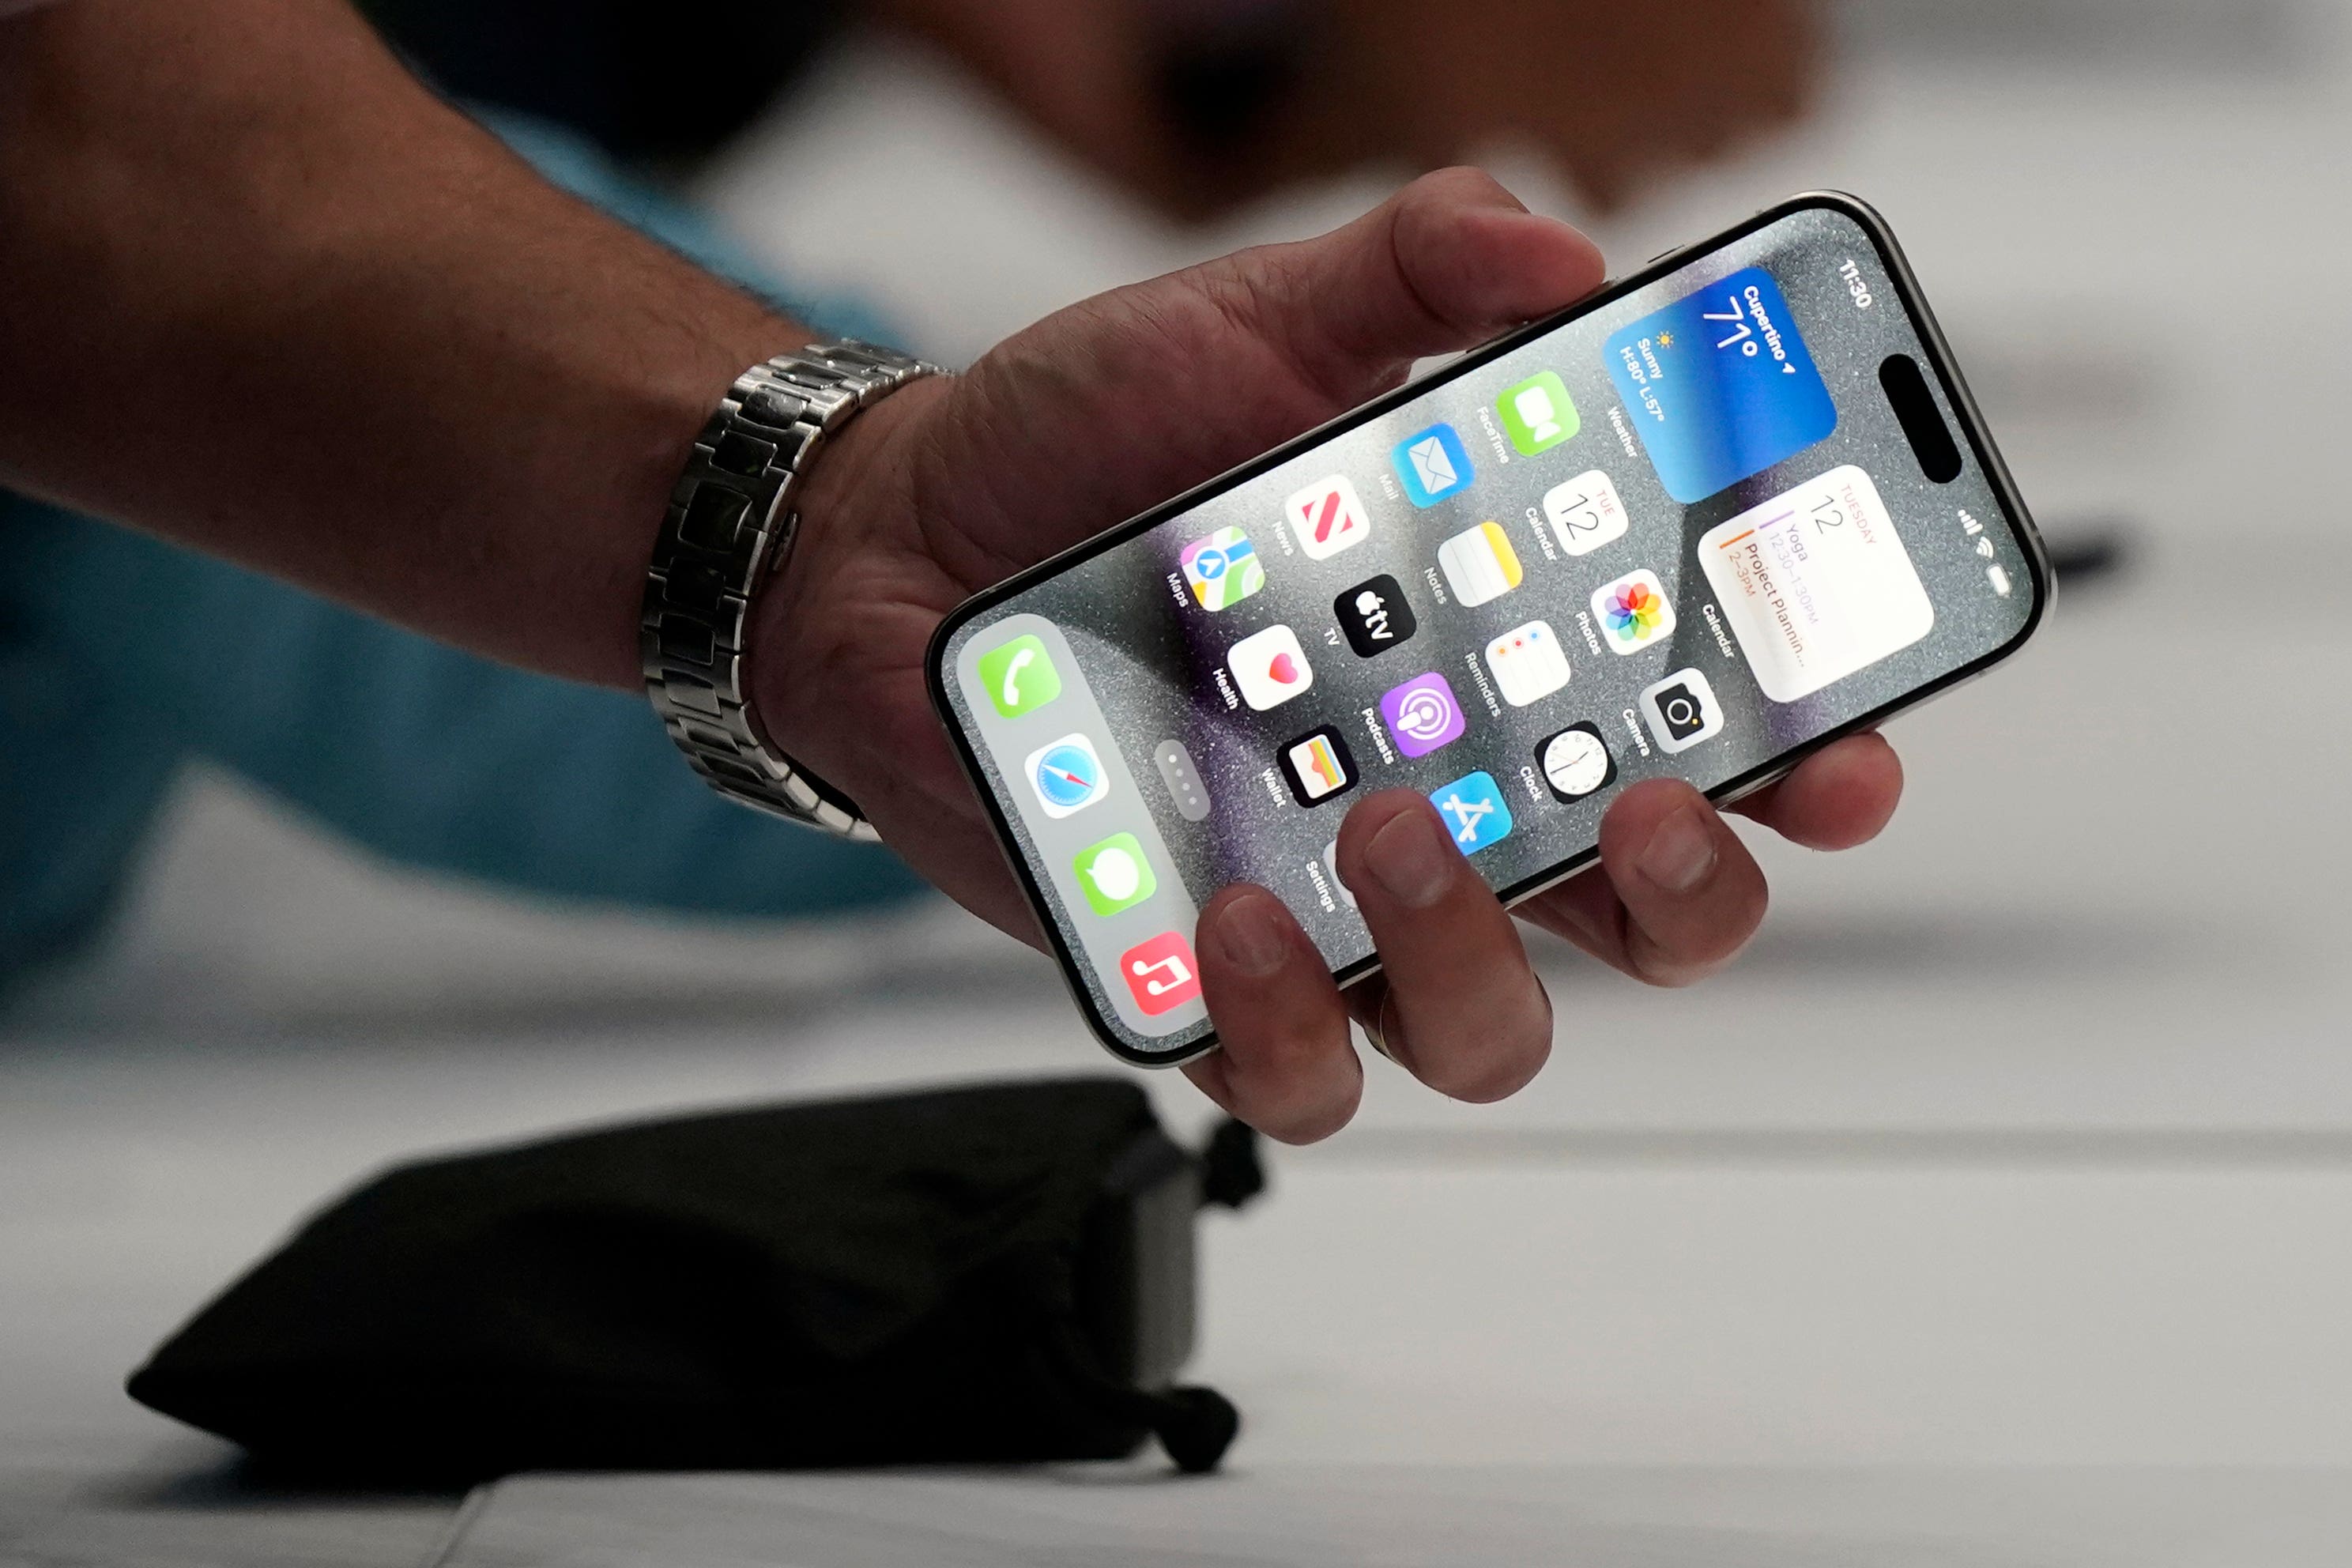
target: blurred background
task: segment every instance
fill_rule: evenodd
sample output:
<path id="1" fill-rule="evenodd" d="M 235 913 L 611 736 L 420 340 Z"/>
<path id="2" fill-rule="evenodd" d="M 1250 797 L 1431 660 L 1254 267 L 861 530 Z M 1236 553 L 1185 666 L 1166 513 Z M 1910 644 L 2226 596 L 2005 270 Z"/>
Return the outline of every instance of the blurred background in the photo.
<path id="1" fill-rule="evenodd" d="M 1419 1093 L 1375 1059 L 1360 1122 L 1327 1145 L 1275 1158 L 1273 1202 L 1210 1228 L 1200 1373 L 1247 1411 L 1252 1460 L 2352 1464 L 2352 834 L 2344 814 L 2352 607 L 2336 506 L 2352 395 L 2338 314 L 2352 244 L 2352 26 L 2328 0 L 1850 0 L 1814 15 L 1773 4 L 1174 4 L 843 5 L 814 47 L 773 7 L 707 6 L 742 79 L 678 82 L 679 6 L 416 4 L 383 5 L 380 19 L 455 91 L 563 119 L 717 221 L 794 289 L 859 300 L 909 349 L 958 363 L 1044 312 L 1116 283 L 1353 217 L 1423 163 L 1475 157 L 1531 204 L 1587 226 L 1621 272 L 1800 188 L 1853 190 L 1894 221 L 2065 571 L 2050 627 L 2013 665 L 1895 725 L 1911 792 L 1883 841 L 1832 860 L 1760 839 L 1776 908 L 1750 953 L 1696 992 L 1654 994 L 1546 943 L 1559 1040 L 1548 1073 L 1512 1102 L 1474 1110 Z M 0 1015 L 0 1301 L 14 1392 L 94 1445 L 158 1442 L 170 1428 L 123 1402 L 114 1381 L 199 1300 L 332 1192 L 394 1156 L 655 1110 L 934 1079 L 1108 1070 L 1044 963 L 939 903 L 796 928 L 719 925 L 534 903 L 375 863 L 232 776 L 192 770 L 104 945 Z M 1206 1122 L 1207 1105 L 1172 1074 L 1150 1084 L 1178 1128 Z"/>

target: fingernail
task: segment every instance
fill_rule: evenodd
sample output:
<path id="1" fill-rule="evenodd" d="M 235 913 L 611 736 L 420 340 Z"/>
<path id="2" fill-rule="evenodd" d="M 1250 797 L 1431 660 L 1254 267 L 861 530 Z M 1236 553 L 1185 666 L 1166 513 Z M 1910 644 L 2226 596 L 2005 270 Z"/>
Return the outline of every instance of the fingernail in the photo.
<path id="1" fill-rule="evenodd" d="M 1459 868 L 1462 855 L 1433 817 L 1415 810 L 1402 813 L 1376 832 L 1365 848 L 1364 862 L 1369 872 L 1393 899 L 1410 908 L 1428 908 L 1443 899 Z"/>
<path id="2" fill-rule="evenodd" d="M 1288 956 L 1289 942 L 1276 902 L 1268 896 L 1252 895 L 1234 900 L 1220 912 L 1215 935 L 1228 963 L 1244 975 L 1263 979 L 1280 970 Z"/>
<path id="3" fill-rule="evenodd" d="M 1690 893 L 1712 873 L 1719 858 L 1715 837 L 1699 806 L 1687 805 L 1672 813 L 1659 824 L 1637 860 L 1636 868 L 1652 883 L 1673 893 Z"/>

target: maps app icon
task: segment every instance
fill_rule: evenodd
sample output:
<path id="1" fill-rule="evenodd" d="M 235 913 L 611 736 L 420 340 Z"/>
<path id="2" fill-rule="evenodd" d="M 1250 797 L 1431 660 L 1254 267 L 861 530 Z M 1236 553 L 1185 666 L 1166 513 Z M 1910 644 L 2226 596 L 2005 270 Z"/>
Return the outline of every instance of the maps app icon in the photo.
<path id="1" fill-rule="evenodd" d="M 1188 545 L 1180 557 L 1180 566 L 1197 603 L 1209 612 L 1219 612 L 1260 592 L 1265 585 L 1265 574 L 1247 532 L 1238 528 L 1225 528 Z"/>
<path id="2" fill-rule="evenodd" d="M 1677 503 L 1695 504 L 1830 437 L 1838 422 L 1834 405 L 1776 281 L 1763 268 L 1748 268 L 1622 329 L 1608 340 L 1605 355 L 1614 383 L 1664 489 Z"/>

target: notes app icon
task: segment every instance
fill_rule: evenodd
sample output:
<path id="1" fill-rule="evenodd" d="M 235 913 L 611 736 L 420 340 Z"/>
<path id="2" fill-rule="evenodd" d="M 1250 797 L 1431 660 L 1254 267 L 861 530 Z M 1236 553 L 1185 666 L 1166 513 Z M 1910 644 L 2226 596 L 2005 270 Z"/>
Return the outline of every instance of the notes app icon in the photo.
<path id="1" fill-rule="evenodd" d="M 1524 572 L 1507 534 L 1497 523 L 1489 521 L 1446 540 L 1437 554 L 1443 574 L 1458 604 L 1473 607 L 1499 597 L 1517 588 L 1523 582 Z"/>

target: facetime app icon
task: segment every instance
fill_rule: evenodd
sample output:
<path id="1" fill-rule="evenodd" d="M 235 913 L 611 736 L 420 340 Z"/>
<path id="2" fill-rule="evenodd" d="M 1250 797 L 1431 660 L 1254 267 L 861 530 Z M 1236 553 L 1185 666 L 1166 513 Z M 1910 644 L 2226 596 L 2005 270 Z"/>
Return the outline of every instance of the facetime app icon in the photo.
<path id="1" fill-rule="evenodd" d="M 1523 456 L 1537 456 L 1575 437 L 1580 427 L 1580 416 L 1564 384 L 1556 373 L 1546 371 L 1507 390 L 1497 401 L 1496 410 L 1514 447 Z"/>

